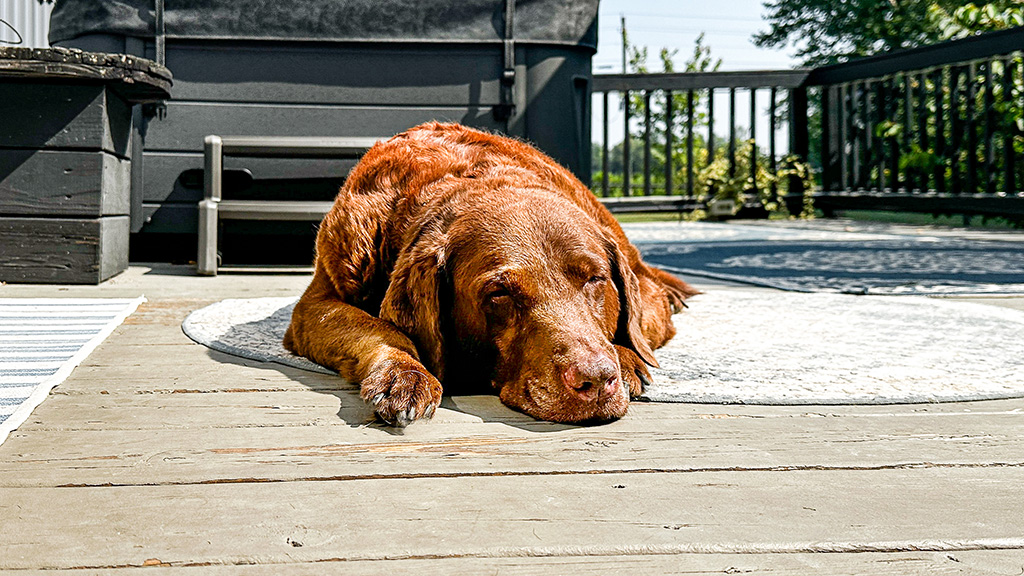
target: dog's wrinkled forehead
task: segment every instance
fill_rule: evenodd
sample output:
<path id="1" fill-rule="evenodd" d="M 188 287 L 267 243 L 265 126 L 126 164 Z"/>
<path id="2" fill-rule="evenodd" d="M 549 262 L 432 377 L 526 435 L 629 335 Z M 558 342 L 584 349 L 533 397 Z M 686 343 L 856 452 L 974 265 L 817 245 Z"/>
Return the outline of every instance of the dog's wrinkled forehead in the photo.
<path id="1" fill-rule="evenodd" d="M 606 242 L 594 223 L 581 213 L 566 216 L 565 211 L 538 209 L 517 210 L 515 206 L 509 206 L 507 210 L 476 213 L 461 219 L 449 229 L 449 241 L 446 253 L 448 264 L 479 273 L 487 272 L 499 276 L 510 270 L 578 273 L 583 274 L 605 265 L 607 258 Z"/>

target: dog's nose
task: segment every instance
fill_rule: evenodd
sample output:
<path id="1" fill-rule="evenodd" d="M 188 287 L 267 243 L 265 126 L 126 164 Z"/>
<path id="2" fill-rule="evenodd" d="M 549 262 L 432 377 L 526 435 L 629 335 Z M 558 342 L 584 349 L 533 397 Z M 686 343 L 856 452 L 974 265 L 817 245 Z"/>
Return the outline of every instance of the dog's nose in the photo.
<path id="1" fill-rule="evenodd" d="M 615 362 L 607 354 L 599 353 L 586 360 L 575 364 L 571 366 L 563 372 L 563 381 L 567 388 L 584 400 L 593 401 L 600 397 L 614 394 L 620 384 L 619 371 Z"/>

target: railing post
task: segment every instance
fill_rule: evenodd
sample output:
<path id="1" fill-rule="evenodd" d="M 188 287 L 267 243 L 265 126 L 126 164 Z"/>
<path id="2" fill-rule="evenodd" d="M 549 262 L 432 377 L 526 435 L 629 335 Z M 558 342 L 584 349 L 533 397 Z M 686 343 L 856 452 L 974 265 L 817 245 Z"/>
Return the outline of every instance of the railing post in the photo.
<path id="1" fill-rule="evenodd" d="M 948 152 L 949 148 L 949 141 L 946 134 L 946 93 L 944 87 L 944 69 L 935 70 L 933 85 L 936 111 L 934 148 L 936 153 L 945 160 L 941 163 L 936 163 L 933 174 L 936 190 L 941 193 L 946 192 L 946 186 L 945 165 L 949 160 Z"/>
<path id="2" fill-rule="evenodd" d="M 966 172 L 966 192 L 970 194 L 977 194 L 979 169 L 978 162 L 978 129 L 977 106 L 977 70 L 976 63 L 970 62 L 967 68 L 967 93 L 965 106 L 966 110 L 967 149 L 966 154 L 967 167 Z"/>
<path id="3" fill-rule="evenodd" d="M 885 158 L 885 147 L 884 138 L 875 131 L 886 119 L 886 95 L 884 85 L 885 80 L 874 81 L 873 122 L 869 124 L 868 128 L 872 144 L 872 165 L 878 173 L 874 184 L 877 192 L 884 192 L 886 183 L 885 174 L 886 165 Z"/>
<path id="4" fill-rule="evenodd" d="M 1014 148 L 1014 137 L 1015 127 L 1012 119 L 1004 114 L 1001 130 L 1002 134 L 1004 179 L 1003 186 L 1003 192 L 1007 194 L 1017 193 L 1015 180 L 1016 156 Z M 1013 97 L 1013 79 L 1016 63 L 1013 58 L 1008 58 L 1004 63 L 1002 82 L 1003 92 L 1003 102 L 1009 104 Z"/>
<path id="5" fill-rule="evenodd" d="M 603 110 L 602 133 L 602 197 L 609 197 L 610 180 L 609 143 L 609 92 L 605 90 L 602 94 Z"/>
<path id="6" fill-rule="evenodd" d="M 919 77 L 918 96 L 918 104 L 916 108 L 918 119 L 918 139 L 921 150 L 928 151 L 931 147 L 928 129 L 928 94 L 927 90 L 928 74 L 923 72 Z M 919 189 L 921 193 L 927 193 L 930 189 L 930 181 L 931 175 L 923 169 L 920 176 Z M 936 110 L 939 111 L 938 103 L 936 103 Z"/>
<path id="7" fill-rule="evenodd" d="M 736 160 L 735 128 L 736 120 L 736 88 L 729 88 L 729 137 L 728 150 L 729 172 L 730 179 L 735 176 Z"/>
<path id="8" fill-rule="evenodd" d="M 903 97 L 904 113 L 903 132 L 901 136 L 902 147 L 900 149 L 900 156 L 904 153 L 910 153 L 912 149 L 914 127 L 914 121 L 913 76 L 909 73 L 905 73 L 903 77 L 904 92 Z M 902 187 L 903 191 L 912 192 L 915 186 L 915 182 L 912 176 L 912 171 L 908 168 L 903 171 Z"/>
<path id="9" fill-rule="evenodd" d="M 665 90 L 666 104 L 666 131 L 665 154 L 665 163 L 664 167 L 665 175 L 665 195 L 672 195 L 673 183 L 672 148 L 673 148 L 673 95 L 671 90 Z"/>
<path id="10" fill-rule="evenodd" d="M 752 87 L 749 92 L 750 102 L 750 127 L 749 131 L 751 144 L 750 159 L 750 173 L 751 187 L 750 192 L 756 195 L 758 193 L 756 177 L 757 175 L 757 156 L 756 133 L 756 88 Z"/>
<path id="11" fill-rule="evenodd" d="M 821 89 L 821 150 L 822 172 L 822 186 L 824 191 L 834 191 L 838 188 L 835 183 L 839 180 L 836 173 L 838 168 L 841 144 L 839 140 L 842 117 L 842 99 L 838 86 L 826 86 Z"/>
<path id="12" fill-rule="evenodd" d="M 645 127 L 644 134 L 644 159 L 643 192 L 645 196 L 651 195 L 651 176 L 650 172 L 651 166 L 651 133 L 652 129 L 651 106 L 651 91 L 647 90 L 644 94 L 644 123 Z"/>
<path id="13" fill-rule="evenodd" d="M 854 124 L 856 144 L 856 153 L 854 162 L 855 170 L 855 188 L 862 190 L 869 188 L 870 164 L 870 131 L 869 100 L 870 84 L 865 81 L 854 84 L 855 96 L 855 120 Z"/>
<path id="14" fill-rule="evenodd" d="M 630 120 L 630 94 L 628 90 L 624 90 L 622 93 L 624 112 L 624 134 L 622 151 L 623 161 L 623 186 L 622 191 L 624 197 L 631 196 L 631 153 Z"/>
<path id="15" fill-rule="evenodd" d="M 714 110 L 714 104 L 715 88 L 708 88 L 708 134 L 707 143 L 708 157 L 706 163 L 707 166 L 714 161 L 715 157 Z"/>
<path id="16" fill-rule="evenodd" d="M 899 158 L 898 141 L 896 137 L 890 134 L 887 138 L 885 147 L 887 151 L 886 157 L 889 176 L 888 182 L 890 192 L 896 192 L 900 186 L 899 171 L 898 162 Z M 895 123 L 898 115 L 898 103 L 900 98 L 898 78 L 892 78 L 887 82 L 885 114 L 887 120 Z"/>
<path id="17" fill-rule="evenodd" d="M 848 191 L 853 189 L 854 158 L 856 153 L 853 138 L 855 131 L 853 127 L 853 119 L 855 111 L 853 100 L 856 88 L 850 84 L 843 84 L 840 88 L 839 94 L 840 98 L 839 106 L 841 111 L 841 121 L 839 125 L 839 133 L 837 153 L 839 154 L 839 166 L 840 176 L 839 185 L 841 190 Z"/>
<path id="18" fill-rule="evenodd" d="M 803 87 L 790 89 L 789 98 L 789 107 L 790 153 L 798 158 L 802 162 L 806 162 L 809 150 L 808 109 L 808 102 L 807 89 Z M 804 185 L 802 179 L 792 174 L 789 178 L 789 194 L 805 194 Z"/>
<path id="19" fill-rule="evenodd" d="M 686 143 L 687 157 L 687 182 L 686 184 L 687 196 L 692 198 L 694 194 L 694 183 L 695 178 L 694 165 L 694 136 L 693 132 L 694 124 L 694 91 L 690 89 L 687 93 L 687 121 L 686 125 L 687 129 Z"/>
<path id="20" fill-rule="evenodd" d="M 947 145 L 947 157 L 951 163 L 950 169 L 951 191 L 955 194 L 960 194 L 963 188 L 962 181 L 961 156 L 964 126 L 960 112 L 961 102 L 961 91 L 960 87 L 961 77 L 961 68 L 955 66 L 950 69 L 950 92 L 949 109 L 952 145 Z"/>
<path id="21" fill-rule="evenodd" d="M 993 67 L 994 59 L 985 61 L 984 86 L 984 140 L 983 144 L 985 163 L 985 174 L 984 191 L 989 194 L 995 194 L 997 186 L 997 175 L 994 138 L 996 121 L 995 116 L 994 76 Z"/>
<path id="22" fill-rule="evenodd" d="M 777 87 L 772 87 L 769 91 L 770 102 L 769 105 L 769 130 L 768 134 L 769 142 L 769 169 L 772 177 L 770 181 L 770 192 L 773 199 L 777 196 L 777 182 L 775 177 L 777 173 L 777 165 L 776 128 L 777 106 Z"/>

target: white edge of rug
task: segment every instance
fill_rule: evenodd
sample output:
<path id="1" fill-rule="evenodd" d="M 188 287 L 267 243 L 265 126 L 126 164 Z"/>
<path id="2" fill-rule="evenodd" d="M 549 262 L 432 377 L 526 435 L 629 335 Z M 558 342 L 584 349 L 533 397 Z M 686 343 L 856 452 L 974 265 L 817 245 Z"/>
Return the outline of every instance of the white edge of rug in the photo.
<path id="1" fill-rule="evenodd" d="M 187 323 L 183 323 L 182 329 L 186 336 L 198 344 L 204 345 L 213 350 L 234 356 L 238 358 L 270 363 L 274 363 L 290 367 L 323 374 L 337 375 L 336 372 L 302 357 L 276 356 L 233 346 L 217 340 L 204 340 L 195 328 Z"/>
<path id="2" fill-rule="evenodd" d="M 36 386 L 29 396 L 0 426 L 0 445 L 6 440 L 7 436 L 25 422 L 31 414 L 47 397 L 54 388 L 66 379 L 75 368 L 83 361 L 129 316 L 147 299 L 143 295 L 139 297 L 129 301 L 121 312 L 108 322 L 108 324 L 89 340 L 68 360 L 52 375 Z"/>
<path id="3" fill-rule="evenodd" d="M 979 393 L 959 395 L 916 395 L 910 394 L 898 397 L 872 396 L 821 397 L 812 399 L 792 397 L 788 398 L 783 395 L 763 398 L 744 398 L 728 395 L 679 393 L 660 390 L 656 382 L 654 386 L 648 388 L 640 397 L 640 401 L 664 403 L 681 403 L 704 404 L 778 406 L 824 406 L 847 405 L 884 405 L 929 404 L 1000 400 L 1020 398 L 1024 396 L 1021 392 L 993 393 Z"/>
<path id="4" fill-rule="evenodd" d="M 824 293 L 879 296 L 921 296 L 933 298 L 952 297 L 978 297 L 993 296 L 1004 297 L 1024 295 L 1024 284 L 971 284 L 962 286 L 950 285 L 944 290 L 936 288 L 923 290 L 886 288 L 869 285 L 862 289 L 845 290 L 823 287 L 798 286 L 793 283 L 780 282 L 767 279 L 722 273 L 718 273 L 702 269 L 683 268 L 660 264 L 653 264 L 656 268 L 679 275 L 700 277 L 739 283 L 745 285 L 772 288 L 789 292 L 804 293 Z"/>
<path id="5" fill-rule="evenodd" d="M 192 312 L 183 322 L 181 326 L 183 333 L 195 342 L 217 351 L 244 359 L 249 359 L 264 362 L 273 363 L 322 374 L 337 375 L 334 371 L 303 357 L 284 351 L 284 355 L 262 352 L 258 350 L 242 348 L 223 342 L 215 335 L 210 333 L 201 323 L 197 323 L 194 318 L 197 312 L 202 312 L 213 306 L 218 306 L 228 302 L 252 300 L 253 299 L 226 299 Z M 290 300 L 293 305 L 298 297 L 288 299 L 274 298 L 271 300 Z"/>

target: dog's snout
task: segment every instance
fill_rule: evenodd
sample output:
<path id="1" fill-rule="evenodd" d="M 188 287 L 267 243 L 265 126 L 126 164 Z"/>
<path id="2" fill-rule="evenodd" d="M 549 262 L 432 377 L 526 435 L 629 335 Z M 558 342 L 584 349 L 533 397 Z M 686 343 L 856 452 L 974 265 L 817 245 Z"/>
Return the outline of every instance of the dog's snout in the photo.
<path id="1" fill-rule="evenodd" d="M 563 382 L 570 391 L 587 401 L 596 401 L 599 397 L 615 394 L 619 385 L 619 370 L 613 359 L 604 353 L 597 353 L 579 362 L 575 363 L 563 371 Z"/>

